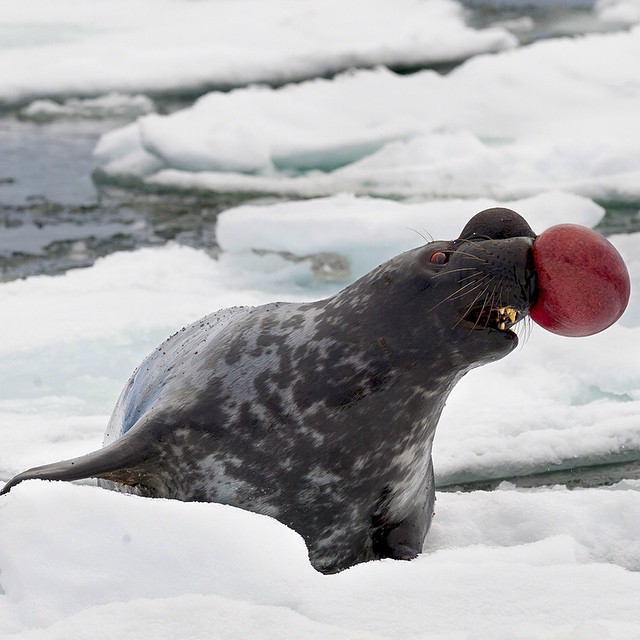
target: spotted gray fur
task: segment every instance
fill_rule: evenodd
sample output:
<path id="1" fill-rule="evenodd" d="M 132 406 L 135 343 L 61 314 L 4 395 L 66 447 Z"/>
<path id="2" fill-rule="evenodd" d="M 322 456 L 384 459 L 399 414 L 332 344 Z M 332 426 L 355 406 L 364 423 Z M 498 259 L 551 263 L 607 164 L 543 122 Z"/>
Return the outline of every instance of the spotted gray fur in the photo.
<path id="1" fill-rule="evenodd" d="M 235 308 L 209 315 L 172 336 L 141 363 L 123 390 L 107 428 L 103 449 L 80 458 L 33 469 L 17 476 L 4 487 L 3 493 L 25 478 L 72 480 L 93 475 L 105 487 L 149 496 L 224 503 L 277 518 L 304 536 L 312 564 L 322 572 L 335 572 L 366 560 L 384 557 L 410 559 L 419 554 L 433 514 L 435 494 L 431 450 L 437 424 L 449 392 L 468 370 L 507 355 L 518 342 L 513 331 L 497 329 L 491 315 L 497 307 L 510 306 L 525 316 L 536 287 L 531 255 L 533 232 L 517 214 L 501 208 L 476 215 L 456 241 L 433 242 L 390 260 L 331 298 L 312 303 L 275 303 L 253 308 Z M 433 261 L 437 252 L 445 254 L 445 265 Z"/>

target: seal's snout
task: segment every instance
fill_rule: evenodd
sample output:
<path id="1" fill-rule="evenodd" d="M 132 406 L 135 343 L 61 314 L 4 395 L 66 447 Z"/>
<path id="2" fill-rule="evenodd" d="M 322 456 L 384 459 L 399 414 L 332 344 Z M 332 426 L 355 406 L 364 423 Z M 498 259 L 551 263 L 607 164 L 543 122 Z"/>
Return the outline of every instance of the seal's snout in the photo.
<path id="1" fill-rule="evenodd" d="M 588 336 L 602 331 L 618 320 L 626 308 L 630 295 L 630 278 L 622 257 L 608 240 L 591 229 L 572 224 L 557 225 L 536 236 L 524 219 L 512 210 L 498 207 L 484 210 L 472 217 L 455 242 L 462 245 L 467 255 L 476 261 L 476 270 L 494 274 L 490 281 L 501 278 L 496 288 L 501 292 L 496 298 L 492 288 L 480 289 L 478 296 L 464 313 L 464 318 L 476 328 L 492 328 L 504 331 L 528 313 L 535 322 L 549 331 L 565 336 Z M 461 291 L 476 292 L 482 281 L 476 277 L 477 287 L 471 287 L 461 281 Z M 503 311 L 509 308 L 515 309 L 515 315 Z M 525 249 L 522 253 L 522 243 L 528 243 Z M 470 272 L 470 264 L 463 266 Z"/>
<path id="2" fill-rule="evenodd" d="M 450 261 L 451 274 L 457 279 L 457 294 L 453 297 L 457 302 L 454 312 L 462 329 L 490 333 L 500 332 L 515 340 L 516 335 L 511 331 L 512 327 L 526 317 L 535 291 L 535 273 L 532 254 L 533 238 L 518 236 L 498 239 L 479 237 L 454 241 L 456 249 Z"/>
<path id="3" fill-rule="evenodd" d="M 519 237 L 535 238 L 537 236 L 523 217 L 511 209 L 500 207 L 494 207 L 482 211 L 473 216 L 465 226 L 460 235 L 459 239 L 469 240 L 478 239 L 492 239 L 496 240 Z"/>

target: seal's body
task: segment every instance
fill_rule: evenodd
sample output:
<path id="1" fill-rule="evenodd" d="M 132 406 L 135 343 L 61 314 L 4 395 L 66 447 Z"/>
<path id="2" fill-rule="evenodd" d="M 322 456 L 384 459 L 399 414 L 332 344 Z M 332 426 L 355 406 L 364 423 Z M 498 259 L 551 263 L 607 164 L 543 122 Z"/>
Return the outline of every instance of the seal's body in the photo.
<path id="1" fill-rule="evenodd" d="M 476 215 L 456 241 L 432 243 L 397 256 L 329 299 L 307 304 L 276 303 L 254 308 L 235 308 L 213 314 L 173 335 L 140 365 L 122 392 L 108 426 L 104 448 L 81 458 L 29 470 L 9 481 L 3 493 L 22 480 L 31 478 L 71 480 L 96 476 L 103 486 L 149 496 L 224 503 L 275 517 L 304 536 L 312 563 L 320 572 L 334 572 L 366 560 L 383 557 L 410 559 L 419 553 L 431 521 L 435 495 L 431 450 L 436 426 L 450 390 L 469 369 L 502 358 L 517 345 L 517 336 L 508 328 L 527 313 L 536 287 L 531 248 L 535 235 L 523 219 L 507 209 L 493 209 Z"/>

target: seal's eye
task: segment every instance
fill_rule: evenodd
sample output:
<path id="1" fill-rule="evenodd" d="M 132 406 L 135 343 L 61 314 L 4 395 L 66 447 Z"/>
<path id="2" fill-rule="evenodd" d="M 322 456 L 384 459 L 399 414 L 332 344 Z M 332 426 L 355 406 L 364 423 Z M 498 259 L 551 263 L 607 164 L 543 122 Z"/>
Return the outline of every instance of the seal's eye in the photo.
<path id="1" fill-rule="evenodd" d="M 449 255 L 447 253 L 440 251 L 436 251 L 431 255 L 430 260 L 431 263 L 439 265 L 442 265 L 447 263 L 449 259 Z"/>

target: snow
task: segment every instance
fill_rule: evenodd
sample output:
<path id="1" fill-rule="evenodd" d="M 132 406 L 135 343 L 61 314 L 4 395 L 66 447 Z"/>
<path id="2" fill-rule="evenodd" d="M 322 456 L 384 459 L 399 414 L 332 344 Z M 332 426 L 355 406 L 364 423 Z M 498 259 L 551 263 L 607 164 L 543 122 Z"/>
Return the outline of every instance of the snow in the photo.
<path id="1" fill-rule="evenodd" d="M 348 192 L 388 196 L 519 198 L 550 190 L 568 191 L 607 201 L 636 201 L 640 194 L 640 153 L 637 116 L 640 106 L 637 60 L 640 55 L 640 26 L 629 31 L 550 40 L 493 55 L 477 56 L 444 76 L 429 70 L 403 77 L 383 68 L 346 73 L 332 80 L 318 79 L 280 88 L 252 87 L 202 96 L 193 106 L 169 115 L 151 114 L 103 136 L 94 151 L 101 174 L 112 180 L 135 177 L 166 186 L 309 196 Z"/>
<path id="2" fill-rule="evenodd" d="M 337 0 L 205 0 L 137 0 L 128 3 L 123 0 L 24 0 L 4 6 L 0 20 L 0 101 L 13 102 L 35 97 L 70 94 L 88 95 L 115 91 L 147 91 L 164 92 L 208 86 L 236 86 L 253 82 L 281 83 L 294 79 L 330 73 L 353 66 L 430 64 L 459 60 L 478 53 L 516 46 L 515 38 L 503 29 L 475 30 L 466 26 L 460 6 L 452 0 L 352 0 L 346 4 Z"/>
<path id="3" fill-rule="evenodd" d="M 411 563 L 383 561 L 361 565 L 335 576 L 318 575 L 308 564 L 302 539 L 276 521 L 227 506 L 134 498 L 88 487 L 51 483 L 35 483 L 18 487 L 3 500 L 0 544 L 3 596 L 0 602 L 0 633 L 31 639 L 69 638 L 90 633 L 91 637 L 189 638 L 449 638 L 569 639 L 638 638 L 640 615 L 637 605 L 640 559 L 636 528 L 640 522 L 640 483 L 629 481 L 608 489 L 588 490 L 518 491 L 506 485 L 494 493 L 438 494 L 438 516 L 423 555 Z"/>
<path id="4" fill-rule="evenodd" d="M 615 23 L 630 24 L 637 24 L 640 20 L 640 4 L 635 0 L 598 0 L 595 8 L 601 20 Z"/>

